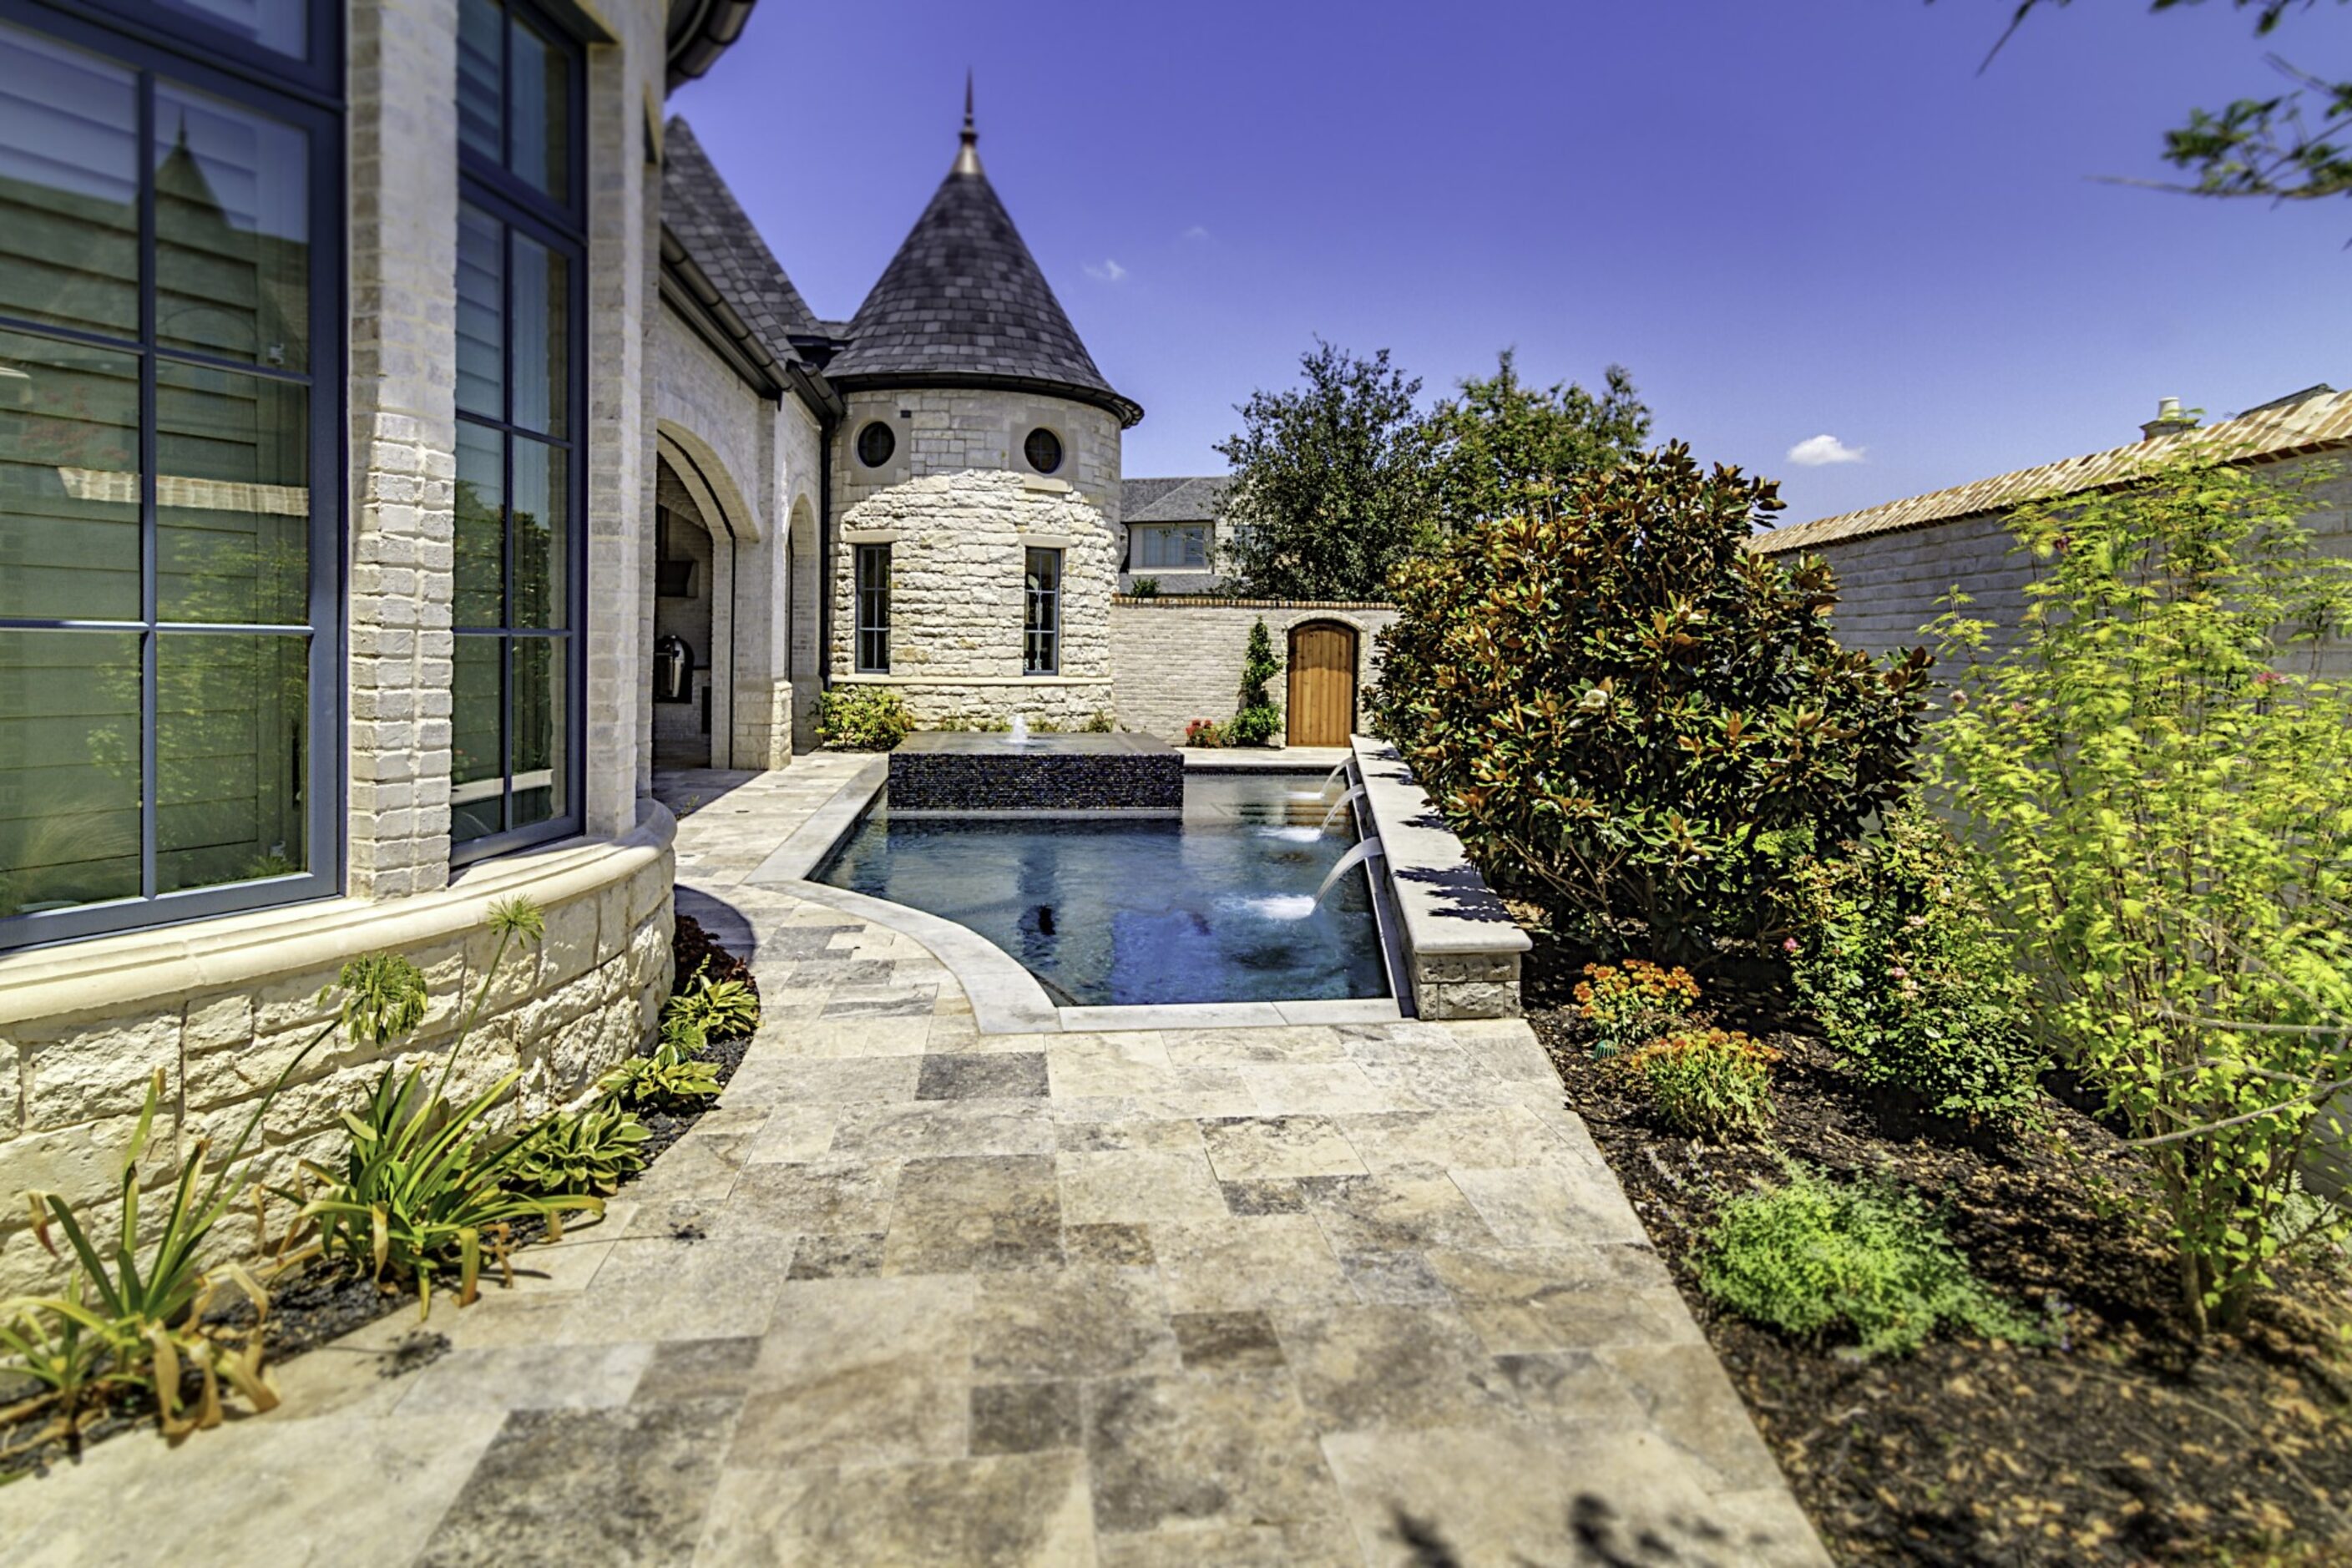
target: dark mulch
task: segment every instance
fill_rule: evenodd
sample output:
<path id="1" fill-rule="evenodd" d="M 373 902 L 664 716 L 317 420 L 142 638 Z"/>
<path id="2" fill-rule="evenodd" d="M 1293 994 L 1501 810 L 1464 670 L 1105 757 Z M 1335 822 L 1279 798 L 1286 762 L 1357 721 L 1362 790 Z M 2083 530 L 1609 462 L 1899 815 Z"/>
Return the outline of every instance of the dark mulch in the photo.
<path id="1" fill-rule="evenodd" d="M 403 1309 L 415 1310 L 417 1295 L 413 1279 L 379 1282 L 327 1259 L 316 1259 L 268 1282 L 270 1310 L 267 1331 L 267 1365 L 278 1364 Z M 47 1413 L 36 1411 L 0 1423 L 0 1485 L 28 1472 L 39 1475 L 68 1455 L 61 1438 L 16 1450 L 47 1421 Z M 713 979 L 740 979 L 758 990 L 748 964 L 718 944 L 691 916 L 677 915 L 673 943 L 677 974 L 681 984 L 708 961 Z M 649 1164 L 686 1134 L 716 1101 L 718 1098 L 682 1111 L 645 1110 L 638 1113 L 650 1136 L 640 1147 Z M 84 1447 L 155 1420 L 155 1405 L 143 1395 L 127 1395 L 84 1427 L 79 1438 Z M 730 1079 L 749 1048 L 750 1036 L 709 1041 L 698 1058 L 716 1063 L 721 1085 Z M 215 1309 L 206 1319 L 234 1329 L 251 1325 L 252 1310 L 242 1300 Z M 545 1224 L 535 1221 L 516 1226 L 510 1242 L 518 1253 L 545 1237 Z M 440 1335 L 419 1333 L 403 1349 L 428 1360 L 447 1343 Z M 201 1384 L 191 1373 L 183 1391 L 193 1399 Z M 595 1223 L 584 1210 L 568 1230 Z M 486 1289 L 498 1289 L 495 1271 L 486 1268 Z M 10 1394 L 0 1390 L 0 1408 L 5 1408 Z"/>
<path id="2" fill-rule="evenodd" d="M 1838 1176 L 1885 1173 L 1943 1204 L 1948 1234 L 1983 1279 L 2048 1318 L 2061 1337 L 2049 1350 L 1938 1340 L 1910 1358 L 1862 1363 L 1834 1347 L 1792 1342 L 1722 1310 L 1697 1288 L 1693 1254 L 1722 1203 L 1781 1175 L 1771 1147 L 1698 1145 L 1654 1125 L 1616 1073 L 1592 1057 L 1569 994 L 1590 956 L 1538 934 L 1526 981 L 1530 1020 L 1560 1069 L 1570 1106 L 1587 1121 L 1831 1552 L 1842 1563 L 2047 1564 L 2352 1563 L 2352 1377 L 2336 1333 L 2349 1315 L 2341 1267 L 2307 1267 L 2284 1279 L 2242 1337 L 2190 1338 L 2175 1304 L 2171 1256 L 2150 1227 L 2113 1197 L 2138 1177 L 2127 1149 L 2084 1109 L 2053 1100 L 2044 1127 L 2006 1140 L 1936 1121 L 1854 1080 L 1800 1018 L 1779 1010 L 1769 968 L 1727 976 L 1709 988 L 1712 1021 L 1764 1037 L 1785 1054 L 1775 1079 L 1778 1148 Z"/>

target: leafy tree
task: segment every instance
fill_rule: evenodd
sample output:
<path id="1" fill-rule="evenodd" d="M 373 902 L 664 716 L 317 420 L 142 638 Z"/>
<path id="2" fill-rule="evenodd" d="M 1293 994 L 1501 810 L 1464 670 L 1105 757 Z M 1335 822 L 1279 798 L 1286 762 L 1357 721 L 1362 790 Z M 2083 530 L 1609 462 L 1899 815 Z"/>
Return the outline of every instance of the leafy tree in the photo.
<path id="1" fill-rule="evenodd" d="M 1242 668 L 1238 709 L 1223 734 L 1233 744 L 1249 746 L 1265 745 L 1282 731 L 1282 710 L 1269 694 L 1266 684 L 1283 667 L 1275 653 L 1269 631 L 1263 618 L 1255 621 L 1247 640 Z"/>
<path id="2" fill-rule="evenodd" d="M 2352 564 L 2319 556 L 2296 516 L 2305 503 L 2240 468 L 2176 467 L 2120 491 L 2021 509 L 2012 527 L 2035 564 L 2018 647 L 1990 658 L 1992 626 L 1956 611 L 1938 628 L 1967 665 L 1937 736 L 1947 806 L 1991 860 L 1987 884 L 2041 996 L 2035 1014 L 2060 1061 L 2077 1068 L 2131 1127 L 2179 1247 L 2181 1300 L 2197 1328 L 2242 1326 L 2276 1255 L 2345 1234 L 2346 1213 L 2302 1195 L 2298 1173 L 2315 1139 L 2345 1136 L 2330 1101 L 2352 1083 L 2352 683 L 2320 677 L 2309 642 L 2352 626 Z"/>
<path id="3" fill-rule="evenodd" d="M 1816 557 L 1786 566 L 1745 548 L 1751 529 L 1780 508 L 1776 485 L 1721 466 L 1706 473 L 1680 443 L 1570 478 L 1555 508 L 1479 522 L 1402 567 L 1393 579 L 1401 616 L 1382 637 L 1385 672 L 1371 704 L 1378 731 L 1399 745 L 1439 810 L 1490 876 L 1543 897 L 1562 920 L 1607 947 L 1647 949 L 1655 957 L 1706 956 L 1718 936 L 1757 936 L 1788 897 L 1794 851 L 1851 836 L 1910 778 L 1930 662 L 1924 648 L 1880 665 L 1832 639 L 1825 617 L 1836 598 L 1833 575 Z"/>
<path id="4" fill-rule="evenodd" d="M 1435 516 L 1448 530 L 1551 503 L 1570 477 L 1588 469 L 1612 466 L 1643 448 L 1652 419 L 1623 367 L 1611 365 L 1598 395 L 1571 382 L 1540 389 L 1520 380 L 1511 350 L 1504 350 L 1493 376 L 1462 381 L 1458 397 L 1438 405 L 1426 425 L 1433 470 Z"/>
<path id="5" fill-rule="evenodd" d="M 2220 111 L 2192 109 L 2187 125 L 2165 132 L 2164 160 L 2195 176 L 2192 182 L 2160 187 L 2199 195 L 2304 200 L 2352 194 L 2352 79 L 2329 80 L 2304 72 L 2273 54 L 2266 61 L 2293 86 L 2280 95 L 2236 100 Z M 2234 8 L 2256 12 L 2255 36 L 2268 37 L 2290 10 L 2311 10 L 2324 0 L 2229 0 Z M 1993 52 L 1997 52 L 2036 9 L 2045 5 L 2065 6 L 2073 0 L 2021 0 Z M 2150 11 L 2161 12 L 2204 0 L 2151 0 Z"/>
<path id="6" fill-rule="evenodd" d="M 1422 384 L 1392 367 L 1385 349 L 1364 360 L 1318 339 L 1300 362 L 1305 386 L 1286 392 L 1256 391 L 1239 409 L 1244 428 L 1216 447 L 1234 469 L 1223 513 L 1244 523 L 1232 544 L 1235 574 L 1250 595 L 1282 598 L 1380 599 L 1391 568 L 1406 554 L 1427 514 L 1424 432 L 1414 401 Z"/>

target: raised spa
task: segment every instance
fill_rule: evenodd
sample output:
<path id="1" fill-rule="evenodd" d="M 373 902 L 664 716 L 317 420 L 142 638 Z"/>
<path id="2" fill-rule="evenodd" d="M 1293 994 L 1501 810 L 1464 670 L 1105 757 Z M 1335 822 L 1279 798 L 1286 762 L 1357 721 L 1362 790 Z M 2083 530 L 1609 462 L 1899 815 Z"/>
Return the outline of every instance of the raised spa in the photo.
<path id="1" fill-rule="evenodd" d="M 971 928 L 1023 963 L 1063 1005 L 1151 1005 L 1380 997 L 1391 994 L 1365 872 L 1354 865 L 1332 880 L 1332 871 L 1358 841 L 1350 811 L 1333 809 L 1339 789 L 1312 775 L 1209 775 L 1196 769 L 1184 775 L 1181 815 L 1162 818 L 932 816 L 893 819 L 887 790 L 861 825 L 818 868 L 814 879 L 921 910 Z"/>

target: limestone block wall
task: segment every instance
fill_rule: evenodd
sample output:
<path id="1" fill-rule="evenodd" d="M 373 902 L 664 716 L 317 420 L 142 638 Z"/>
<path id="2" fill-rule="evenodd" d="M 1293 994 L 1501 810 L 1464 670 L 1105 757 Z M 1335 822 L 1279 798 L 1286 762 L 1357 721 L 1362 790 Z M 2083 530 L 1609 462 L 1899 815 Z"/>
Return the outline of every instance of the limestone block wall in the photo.
<path id="1" fill-rule="evenodd" d="M 1002 722 L 1016 715 L 1073 728 L 1114 706 L 1108 615 L 1118 564 L 1118 424 L 1108 414 L 1064 400 L 986 392 L 864 393 L 851 398 L 836 440 L 830 659 L 835 684 L 879 684 L 898 689 L 923 725 Z M 1023 674 L 1024 552 L 1033 546 L 1064 551 L 1059 673 L 1034 677 Z M 856 545 L 887 542 L 892 550 L 891 658 L 887 676 L 856 671 L 854 591 Z M 875 418 L 889 420 L 898 439 L 890 462 L 870 469 L 854 455 L 855 434 Z M 1040 425 L 1062 437 L 1066 458 L 1055 475 L 1038 475 L 1019 456 L 1022 440 Z"/>
<path id="2" fill-rule="evenodd" d="M 443 890 L 384 903 L 346 900 L 195 923 L 171 934 L 135 933 L 0 958 L 0 1193 L 53 1190 L 114 1235 L 116 1173 L 153 1072 L 163 1073 L 163 1089 L 146 1171 L 158 1184 L 205 1139 L 225 1154 L 285 1066 L 337 1015 L 332 985 L 345 961 L 373 951 L 401 952 L 425 973 L 434 1000 L 425 1024 L 402 1048 L 440 1060 L 490 969 L 497 943 L 485 929 L 492 905 L 519 894 L 533 898 L 545 915 L 545 940 L 510 947 L 451 1082 L 476 1092 L 511 1070 L 524 1074 L 507 1115 L 538 1113 L 583 1096 L 602 1072 L 650 1040 L 670 986 L 674 820 L 649 801 L 637 830 L 620 840 L 469 868 Z M 344 1147 L 339 1115 L 362 1102 L 393 1056 L 336 1036 L 310 1055 L 268 1108 L 257 1131 L 256 1180 L 292 1184 L 303 1159 L 326 1162 Z M 24 1232 L 26 1210 L 17 1201 L 0 1210 L 0 1297 L 55 1283 L 51 1259 Z M 221 1236 L 220 1259 L 250 1255 L 258 1238 L 250 1207 L 242 1207 Z M 291 1211 L 280 1204 L 272 1223 L 282 1227 Z"/>
<path id="3" fill-rule="evenodd" d="M 1200 718 L 1223 721 L 1235 712 L 1242 664 L 1252 626 L 1264 619 L 1286 669 L 1269 686 L 1277 704 L 1285 701 L 1289 628 L 1309 621 L 1338 622 L 1353 627 L 1358 635 L 1358 703 L 1379 678 L 1377 635 L 1397 618 L 1394 607 L 1374 603 L 1188 598 L 1164 595 L 1150 598 L 1114 598 L 1108 616 L 1118 721 L 1121 726 L 1181 742 L 1188 723 Z"/>
<path id="4" fill-rule="evenodd" d="M 1935 643 L 1923 630 L 1946 612 L 1942 601 L 1958 586 L 1974 601 L 1968 613 L 1995 626 L 1994 647 L 2011 643 L 2027 603 L 2024 589 L 2034 574 L 2031 558 L 2016 550 L 2005 513 L 1976 516 L 1821 546 L 1814 551 L 1836 572 L 1841 597 L 1832 622 L 1842 642 L 1878 653 Z M 2266 476 L 2292 485 L 2310 481 L 2303 498 L 2314 507 L 2301 518 L 2324 553 L 2352 560 L 2352 477 L 2340 456 L 2284 462 L 2264 470 Z M 2335 677 L 2352 677 L 2352 647 L 2338 641 L 2319 649 L 2320 668 Z M 1777 554 L 1773 534 L 1759 535 L 1752 548 Z"/>

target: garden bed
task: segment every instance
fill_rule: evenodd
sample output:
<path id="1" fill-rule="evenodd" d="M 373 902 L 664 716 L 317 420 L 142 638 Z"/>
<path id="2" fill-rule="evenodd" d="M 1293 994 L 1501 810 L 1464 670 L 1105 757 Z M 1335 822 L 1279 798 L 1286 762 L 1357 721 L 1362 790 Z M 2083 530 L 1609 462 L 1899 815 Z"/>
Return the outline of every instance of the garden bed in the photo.
<path id="1" fill-rule="evenodd" d="M 1843 1563 L 2003 1564 L 2345 1563 L 2351 1549 L 2352 1377 L 2336 1332 L 2351 1317 L 2342 1272 L 2312 1266 L 2282 1279 L 2242 1336 L 2191 1339 L 2179 1324 L 2172 1253 L 2118 1205 L 2095 1202 L 2097 1188 L 2136 1179 L 2128 1150 L 2091 1114 L 2053 1098 L 2040 1129 L 2004 1141 L 1924 1118 L 1848 1076 L 1834 1055 L 1772 999 L 1779 987 L 1717 982 L 1703 1011 L 1779 1048 L 1772 1139 L 1708 1146 L 1664 1131 L 1610 1065 L 1595 1058 L 1570 994 L 1590 956 L 1538 934 L 1524 976 L 1528 1016 L 1559 1068 L 1570 1107 L 1584 1118 L 1833 1557 Z M 1695 1264 L 1701 1236 L 1727 1200 L 1781 1179 L 1778 1150 L 1837 1177 L 1885 1173 L 1942 1205 L 1947 1232 L 1983 1280 L 2050 1324 L 2056 1342 L 2040 1350 L 1939 1338 L 1909 1358 L 1862 1361 L 1833 1347 L 1797 1343 L 1732 1315 L 1699 1289 Z"/>
<path id="2" fill-rule="evenodd" d="M 404 1278 L 378 1281 L 354 1273 L 341 1262 L 319 1258 L 265 1285 L 270 1297 L 264 1367 L 274 1367 L 398 1310 L 415 1310 L 415 1281 Z M 0 1420 L 0 1484 L 38 1474 L 71 1455 L 62 1436 L 36 1444 L 27 1440 L 51 1419 L 44 1409 Z M 757 990 L 749 963 L 722 948 L 691 916 L 677 916 L 672 952 L 679 985 L 705 969 L 712 981 L 739 980 Z M 647 1168 L 717 1104 L 716 1096 L 690 1109 L 670 1111 L 646 1108 L 635 1113 L 649 1135 L 638 1147 Z M 155 1421 L 155 1402 L 143 1394 L 124 1397 L 80 1429 L 81 1447 Z M 696 1058 L 714 1064 L 722 1088 L 744 1058 L 751 1036 L 709 1040 Z M 545 1225 L 532 1220 L 514 1226 L 513 1242 L 520 1264 L 528 1268 L 527 1247 L 545 1237 Z M 206 1317 L 234 1330 L 252 1323 L 252 1308 L 240 1300 Z M 428 1360 L 446 1345 L 436 1335 L 416 1340 L 417 1353 Z M 193 1369 L 184 1380 L 183 1395 L 193 1400 L 202 1386 Z M 485 1264 L 483 1290 L 500 1289 L 496 1270 Z M 583 1212 L 577 1228 L 591 1228 L 597 1222 Z M 620 1184 L 624 1194 L 634 1176 Z"/>

